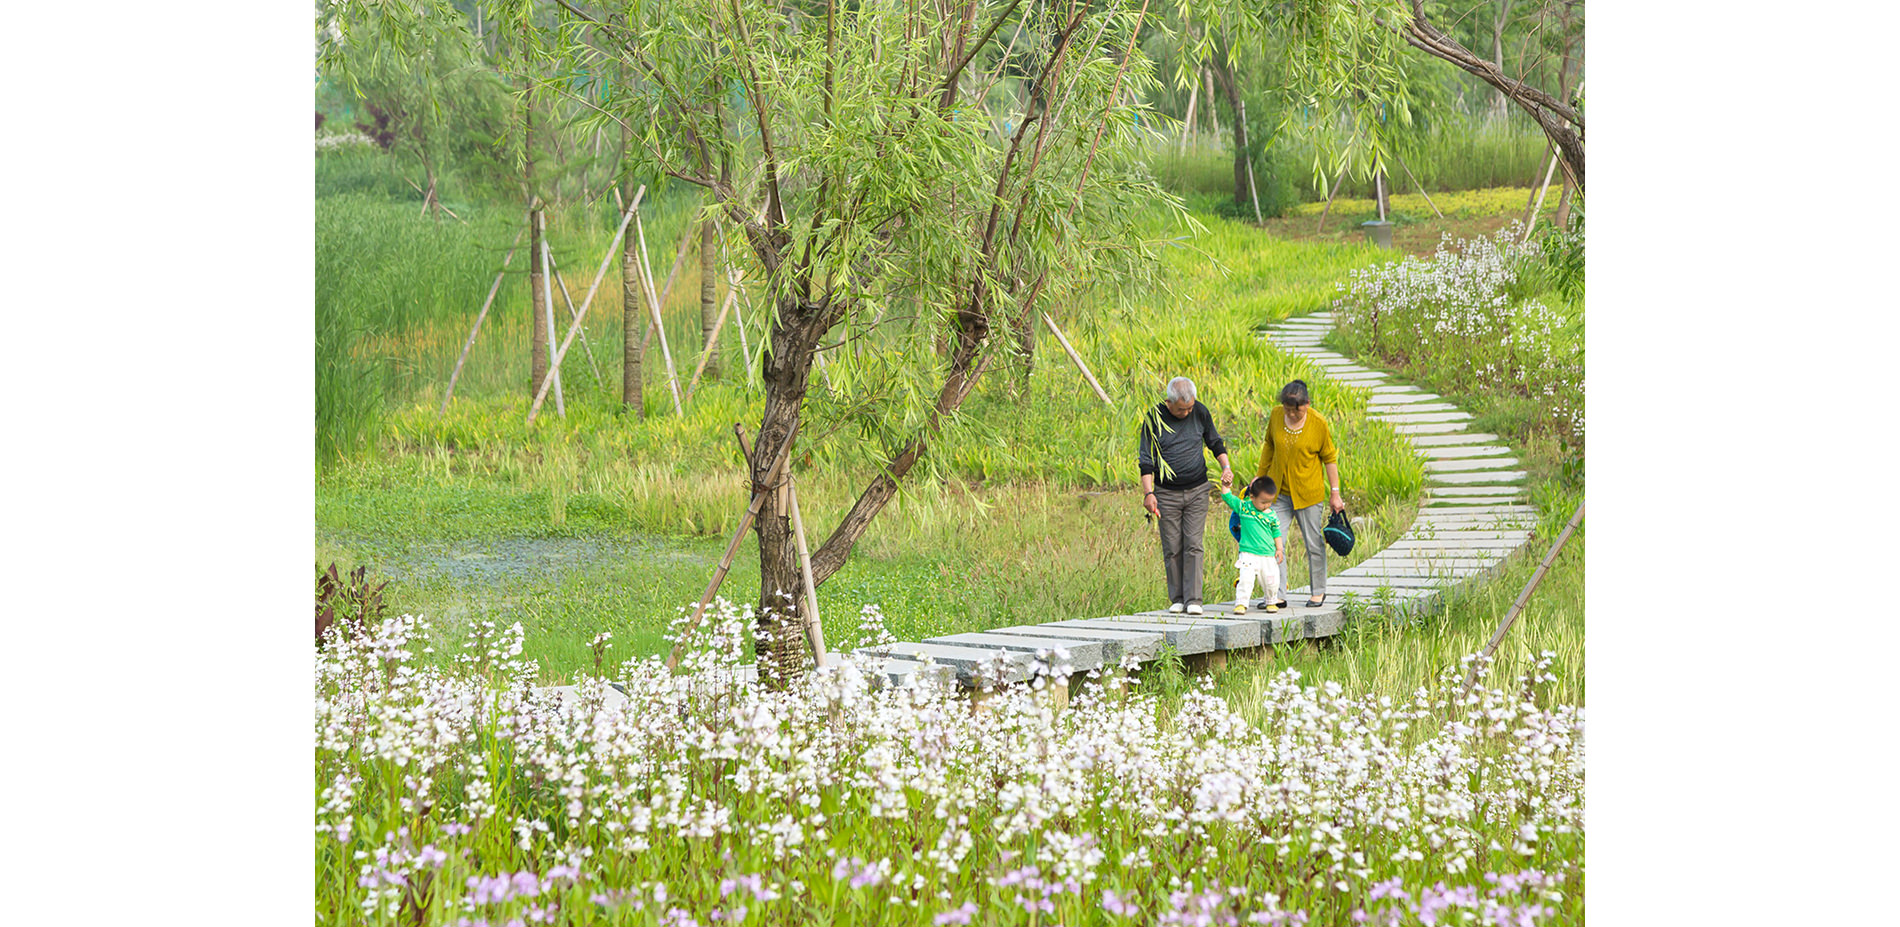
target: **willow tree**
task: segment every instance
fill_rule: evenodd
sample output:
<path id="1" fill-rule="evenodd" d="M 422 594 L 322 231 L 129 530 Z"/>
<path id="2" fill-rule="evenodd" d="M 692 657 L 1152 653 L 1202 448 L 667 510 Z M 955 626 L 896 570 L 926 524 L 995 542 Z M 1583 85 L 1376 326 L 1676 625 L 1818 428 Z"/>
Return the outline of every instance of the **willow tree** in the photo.
<path id="1" fill-rule="evenodd" d="M 863 441 L 878 461 L 846 514 L 810 556 L 814 584 L 833 576 L 905 478 L 929 462 L 930 443 L 953 419 L 1009 338 L 995 338 L 1051 300 L 1084 286 L 1113 289 L 1149 283 L 1160 242 L 1144 240 L 1136 225 L 1158 205 L 1181 215 L 1179 202 L 1153 186 L 1139 160 L 1152 68 L 1131 41 L 1150 11 L 1146 4 L 971 0 L 953 6 L 888 0 L 852 3 L 707 0 L 619 3 L 558 0 L 564 22 L 549 45 L 562 86 L 629 67 L 635 79 L 589 95 L 599 125 L 625 125 L 637 151 L 638 168 L 702 188 L 764 304 L 766 337 L 756 344 L 764 395 L 749 462 L 751 485 L 765 496 L 756 525 L 761 577 L 758 645 L 764 672 L 782 672 L 768 648 L 796 621 L 804 590 L 788 510 L 773 481 L 773 466 L 797 433 L 802 456 L 818 441 Z M 998 132 L 983 102 L 1000 86 L 1008 99 Z M 384 4 L 381 16 L 413 15 L 414 4 Z M 825 382 L 814 391 L 814 362 L 826 355 Z"/>
<path id="2" fill-rule="evenodd" d="M 1571 98 L 1566 85 L 1555 94 L 1537 86 L 1526 69 L 1514 72 L 1460 44 L 1434 19 L 1441 7 L 1418 0 L 1294 0 L 1276 5 L 1223 0 L 1180 0 L 1183 17 L 1211 26 L 1200 34 L 1192 58 L 1205 60 L 1218 52 L 1213 37 L 1225 29 L 1235 43 L 1271 41 L 1282 59 L 1286 95 L 1319 118 L 1289 122 L 1283 127 L 1293 134 L 1306 136 L 1337 173 L 1352 168 L 1363 176 L 1389 172 L 1396 137 L 1410 130 L 1415 103 L 1407 61 L 1419 52 L 1458 67 L 1499 91 L 1536 121 L 1557 153 L 1567 179 L 1580 193 L 1584 188 L 1584 122 L 1582 100 Z M 1323 174 L 1329 165 L 1315 164 Z"/>

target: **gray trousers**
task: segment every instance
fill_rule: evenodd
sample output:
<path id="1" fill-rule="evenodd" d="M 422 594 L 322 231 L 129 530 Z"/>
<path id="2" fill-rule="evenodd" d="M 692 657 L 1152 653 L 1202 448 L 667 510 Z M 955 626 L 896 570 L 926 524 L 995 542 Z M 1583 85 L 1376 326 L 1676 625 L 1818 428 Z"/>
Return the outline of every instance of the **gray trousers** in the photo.
<path id="1" fill-rule="evenodd" d="M 1190 490 L 1170 489 L 1157 486 L 1154 491 L 1159 512 L 1159 531 L 1170 603 L 1197 604 L 1202 603 L 1205 522 L 1209 506 L 1208 484 L 1204 482 L 1201 486 Z"/>
<path id="2" fill-rule="evenodd" d="M 1297 511 L 1292 508 L 1290 496 L 1283 493 L 1275 501 L 1273 509 L 1287 537 L 1288 558 L 1283 571 L 1281 590 L 1282 596 L 1293 586 L 1290 575 L 1292 561 L 1291 532 L 1296 520 L 1301 532 L 1308 559 L 1310 596 L 1321 596 L 1326 592 L 1327 548 L 1323 533 L 1330 508 L 1325 502 L 1318 502 Z"/>

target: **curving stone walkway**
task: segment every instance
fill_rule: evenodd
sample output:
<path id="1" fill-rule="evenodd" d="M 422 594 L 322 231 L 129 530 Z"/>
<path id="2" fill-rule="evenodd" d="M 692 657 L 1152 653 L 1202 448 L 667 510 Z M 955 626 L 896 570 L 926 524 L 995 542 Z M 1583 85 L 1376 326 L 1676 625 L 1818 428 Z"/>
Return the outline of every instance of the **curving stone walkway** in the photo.
<path id="1" fill-rule="evenodd" d="M 1495 435 L 1467 431 L 1472 417 L 1434 394 L 1389 382 L 1385 375 L 1320 346 L 1333 321 L 1330 311 L 1290 319 L 1267 331 L 1276 344 L 1324 369 L 1330 381 L 1371 391 L 1369 414 L 1392 425 L 1425 459 L 1425 493 L 1415 523 L 1391 546 L 1351 568 L 1328 576 L 1328 604 L 1319 608 L 1305 607 L 1305 585 L 1285 593 L 1292 606 L 1271 615 L 1254 609 L 1236 618 L 1231 602 L 1209 603 L 1203 616 L 1174 615 L 1162 610 L 1098 618 L 1054 620 L 860 649 L 894 685 L 907 685 L 927 676 L 952 674 L 965 686 L 984 681 L 1022 682 L 1034 673 L 1042 655 L 1066 648 L 1074 672 L 1153 660 L 1165 642 L 1183 656 L 1211 655 L 1336 634 L 1344 624 L 1340 601 L 1350 592 L 1371 607 L 1411 611 L 1433 607 L 1449 588 L 1491 575 L 1531 540 L 1536 510 L 1523 502 L 1525 474 L 1512 450 Z"/>

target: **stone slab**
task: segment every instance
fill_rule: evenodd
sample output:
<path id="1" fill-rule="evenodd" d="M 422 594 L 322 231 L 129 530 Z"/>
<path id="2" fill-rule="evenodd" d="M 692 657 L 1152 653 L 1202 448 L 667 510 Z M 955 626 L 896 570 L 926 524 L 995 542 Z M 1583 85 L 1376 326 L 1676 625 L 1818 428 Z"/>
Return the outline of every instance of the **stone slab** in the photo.
<path id="1" fill-rule="evenodd" d="M 1513 492 L 1519 490 L 1514 487 L 1482 486 L 1461 487 L 1457 486 L 1437 486 L 1430 489 L 1429 497 L 1433 498 L 1442 497 L 1493 495 L 1502 492 Z"/>
<path id="2" fill-rule="evenodd" d="M 1444 398 L 1433 394 L 1418 392 L 1403 392 L 1381 391 L 1368 405 L 1399 405 L 1415 403 L 1439 403 Z M 1405 389 L 1415 389 L 1410 386 Z"/>
<path id="3" fill-rule="evenodd" d="M 1426 480 L 1427 484 L 1435 482 L 1458 485 L 1489 483 L 1518 482 L 1528 478 L 1528 473 L 1524 471 L 1494 471 L 1496 472 L 1475 473 L 1428 474 Z"/>
<path id="4" fill-rule="evenodd" d="M 1081 629 L 1051 625 L 1019 625 L 989 630 L 983 633 L 999 635 L 1014 635 L 1037 638 L 1054 638 L 1068 641 L 1097 643 L 1101 646 L 1103 666 L 1117 666 L 1126 658 L 1144 662 L 1153 659 L 1158 653 L 1164 637 L 1160 632 L 1122 631 L 1106 629 Z"/>
<path id="5" fill-rule="evenodd" d="M 1510 448 L 1502 445 L 1475 445 L 1473 446 L 1452 446 L 1434 447 L 1422 452 L 1423 456 L 1436 460 L 1462 459 L 1508 455 L 1514 453 Z"/>
<path id="6" fill-rule="evenodd" d="M 1394 424 L 1418 424 L 1460 421 L 1468 421 L 1473 417 L 1468 413 L 1457 411 L 1438 411 L 1436 412 L 1426 412 L 1372 413 L 1374 418 Z"/>
<path id="7" fill-rule="evenodd" d="M 1461 432 L 1468 428 L 1467 424 L 1455 422 L 1443 423 L 1397 424 L 1392 425 L 1393 429 L 1400 435 L 1434 435 Z"/>
<path id="8" fill-rule="evenodd" d="M 943 664 L 925 663 L 898 658 L 858 654 L 867 672 L 871 672 L 897 687 L 912 686 L 923 680 L 935 678 L 947 683 L 958 682 L 957 668 Z"/>
<path id="9" fill-rule="evenodd" d="M 1163 634 L 1167 643 L 1182 655 L 1206 652 L 1216 649 L 1216 629 L 1208 625 L 1184 625 L 1166 624 L 1130 618 L 1098 618 L 1069 620 L 1047 623 L 1055 626 L 1088 629 L 1101 629 L 1158 632 Z"/>
<path id="10" fill-rule="evenodd" d="M 862 648 L 857 652 L 877 656 L 884 656 L 923 662 L 924 657 L 937 664 L 954 668 L 961 683 L 970 684 L 976 681 L 978 671 L 982 673 L 984 679 L 993 679 L 992 673 L 1000 666 L 1003 682 L 1019 682 L 1028 679 L 1028 667 L 1034 660 L 1033 654 L 997 649 L 983 649 L 963 646 L 916 642 L 900 642 L 877 648 Z"/>
<path id="11" fill-rule="evenodd" d="M 1396 551 L 1418 550 L 1423 551 L 1484 550 L 1513 551 L 1521 548 L 1528 539 L 1528 533 L 1521 538 L 1482 538 L 1444 537 L 1427 539 L 1421 538 L 1402 538 L 1385 549 Z"/>
<path id="12" fill-rule="evenodd" d="M 1515 457 L 1477 457 L 1468 459 L 1427 461 L 1424 469 L 1429 473 L 1467 472 L 1504 469 L 1519 465 L 1520 461 Z"/>
<path id="13" fill-rule="evenodd" d="M 1036 654 L 1046 651 L 1065 650 L 1069 655 L 1069 665 L 1077 673 L 1100 667 L 1104 661 L 1104 649 L 1100 643 L 1048 637 L 1041 638 L 1017 635 L 1007 635 L 982 632 L 967 632 L 928 638 L 925 642 L 1029 652 Z"/>
<path id="14" fill-rule="evenodd" d="M 1410 395 L 1429 396 L 1433 400 L 1443 399 L 1435 394 L 1424 393 L 1419 387 L 1407 385 L 1393 385 L 1372 390 L 1375 394 L 1388 395 Z M 1387 398 L 1387 402 L 1393 401 Z"/>
<path id="15" fill-rule="evenodd" d="M 1340 373 L 1329 370 L 1326 373 L 1327 378 L 1333 381 L 1362 387 L 1369 384 L 1383 383 L 1386 379 L 1385 375 L 1376 373 Z"/>
<path id="16" fill-rule="evenodd" d="M 1231 604 L 1204 605 L 1204 614 L 1199 616 L 1175 615 L 1165 612 L 1137 613 L 1130 617 L 1166 624 L 1201 624 L 1215 628 L 1216 634 L 1215 648 L 1224 650 L 1256 646 L 1260 643 L 1257 623 L 1234 620 L 1231 616 Z"/>
<path id="17" fill-rule="evenodd" d="M 1467 432 L 1460 434 L 1434 435 L 1420 435 L 1409 437 L 1408 441 L 1416 448 L 1431 448 L 1451 446 L 1492 444 L 1499 441 L 1499 437 L 1494 434 L 1475 432 Z"/>
<path id="18" fill-rule="evenodd" d="M 1465 496 L 1441 498 L 1429 500 L 1425 503 L 1427 510 L 1436 510 L 1457 511 L 1459 506 L 1503 504 L 1522 500 L 1524 494 L 1520 493 L 1514 495 L 1492 496 Z"/>
<path id="19" fill-rule="evenodd" d="M 1448 403 L 1436 402 L 1419 402 L 1410 404 L 1371 403 L 1366 407 L 1369 414 L 1376 415 L 1392 413 L 1418 413 L 1448 411 L 1459 411 L 1458 407 Z"/>

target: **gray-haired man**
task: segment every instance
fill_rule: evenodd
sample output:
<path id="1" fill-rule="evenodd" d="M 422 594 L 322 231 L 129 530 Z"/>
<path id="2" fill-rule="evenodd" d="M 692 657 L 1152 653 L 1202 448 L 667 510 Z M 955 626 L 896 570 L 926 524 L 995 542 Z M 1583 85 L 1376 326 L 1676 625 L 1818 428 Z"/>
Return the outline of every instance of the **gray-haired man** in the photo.
<path id="1" fill-rule="evenodd" d="M 1139 462 L 1145 509 L 1158 520 L 1171 612 L 1202 615 L 1203 547 L 1205 521 L 1209 503 L 1208 470 L 1202 448 L 1212 452 L 1220 463 L 1222 489 L 1231 488 L 1233 475 L 1226 447 L 1206 406 L 1197 401 L 1194 383 L 1183 376 L 1169 381 L 1165 400 L 1146 415 L 1141 427 Z"/>

